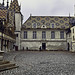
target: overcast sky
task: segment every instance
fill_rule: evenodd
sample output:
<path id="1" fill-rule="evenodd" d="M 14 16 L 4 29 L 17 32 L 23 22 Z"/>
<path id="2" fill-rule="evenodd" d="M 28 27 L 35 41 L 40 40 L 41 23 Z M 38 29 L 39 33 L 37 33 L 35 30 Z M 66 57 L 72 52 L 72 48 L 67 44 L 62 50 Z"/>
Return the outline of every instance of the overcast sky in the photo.
<path id="1" fill-rule="evenodd" d="M 27 19 L 30 15 L 31 14 L 34 16 L 69 16 L 69 12 L 72 17 L 74 14 L 74 10 L 75 0 L 18 0 L 19 2 L 20 5 L 21 3 L 21 11 L 24 17 L 24 21 L 27 20 Z M 1 3 L 3 1 L 1 0 L 0 0 Z M 6 2 L 7 0 L 4 1 Z M 10 1 L 12 0 L 8 0 Z"/>

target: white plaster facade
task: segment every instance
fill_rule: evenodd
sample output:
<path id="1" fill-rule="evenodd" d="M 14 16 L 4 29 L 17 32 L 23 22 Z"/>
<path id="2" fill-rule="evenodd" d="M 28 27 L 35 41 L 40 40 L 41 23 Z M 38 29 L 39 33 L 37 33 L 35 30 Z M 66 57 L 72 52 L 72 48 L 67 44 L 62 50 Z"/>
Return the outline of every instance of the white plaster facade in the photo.
<path id="1" fill-rule="evenodd" d="M 33 50 L 39 50 L 41 45 L 41 49 L 42 47 L 42 43 L 45 43 L 46 45 L 46 50 L 67 50 L 67 41 L 66 37 L 67 39 L 66 34 L 66 30 L 62 30 L 58 29 L 60 30 L 56 29 L 25 29 L 27 30 L 22 30 L 21 33 L 21 49 L 25 49 L 26 51 L 26 49 Z M 51 31 L 55 31 L 55 39 L 51 39 Z M 60 39 L 60 31 L 64 31 L 64 39 Z M 46 39 L 42 39 L 42 31 L 45 31 L 46 33 Z M 33 39 L 33 31 L 36 31 L 37 33 L 37 38 L 35 39 Z M 27 31 L 27 39 L 24 39 L 24 31 Z"/>

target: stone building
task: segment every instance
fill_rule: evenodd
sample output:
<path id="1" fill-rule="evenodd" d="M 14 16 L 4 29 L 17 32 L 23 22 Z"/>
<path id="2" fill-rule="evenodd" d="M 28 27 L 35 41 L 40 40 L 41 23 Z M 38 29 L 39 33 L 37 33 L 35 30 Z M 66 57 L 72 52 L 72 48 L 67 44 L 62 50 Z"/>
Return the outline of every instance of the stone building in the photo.
<path id="1" fill-rule="evenodd" d="M 19 31 L 21 27 L 20 28 L 22 21 L 22 15 L 20 11 L 20 7 L 17 0 L 12 0 L 14 1 L 11 0 L 10 7 L 9 4 L 8 0 L 7 1 L 7 6 L 5 6 L 4 1 L 4 0 L 3 1 L 2 5 L 0 2 L 0 50 L 5 51 L 15 50 L 13 49 L 17 50 L 17 44 L 20 44 L 20 42 L 16 43 L 18 42 L 15 42 L 19 40 L 15 37 L 18 36 L 20 33 L 20 31 Z"/>
<path id="2" fill-rule="evenodd" d="M 2 5 L 0 2 L 0 49 L 1 51 L 5 51 L 6 52 L 14 49 L 13 46 L 16 41 L 15 40 L 14 28 L 14 24 L 12 22 L 14 21 L 11 21 L 11 24 L 9 20 L 10 20 L 9 15 L 10 17 L 10 13 L 8 7 L 9 9 L 8 4 L 8 0 L 7 1 L 7 6 L 4 6 L 4 0 L 3 1 Z"/>
<path id="3" fill-rule="evenodd" d="M 71 48 L 71 44 L 70 39 L 71 41 L 70 37 L 68 37 L 70 34 L 70 28 L 71 26 L 69 22 L 70 19 L 73 19 L 73 17 L 68 18 L 70 17 L 68 16 L 30 16 L 25 22 L 22 26 L 21 31 L 21 49 L 25 49 L 26 51 L 26 49 L 33 50 L 40 50 L 40 48 L 43 50 L 70 50 Z"/>
<path id="4" fill-rule="evenodd" d="M 20 50 L 21 45 L 20 44 L 20 39 L 21 35 L 20 37 L 21 31 L 21 27 L 23 19 L 23 16 L 21 12 L 21 7 L 18 2 L 18 0 L 12 0 L 14 1 L 11 0 L 10 6 L 9 9 L 11 11 L 13 11 L 14 15 L 14 19 L 15 31 L 16 39 L 15 48 L 16 50 Z"/>
<path id="5" fill-rule="evenodd" d="M 18 2 L 18 0 L 11 0 L 10 7 L 9 4 L 8 0 L 7 1 L 7 5 L 5 8 L 4 4 L 4 0 L 3 1 L 2 5 L 1 3 L 0 6 L 0 12 L 4 11 L 2 12 L 4 13 L 3 15 L 5 16 L 0 15 L 2 21 L 6 28 L 6 29 L 10 30 L 7 32 L 11 31 L 11 37 L 13 40 L 12 39 L 13 44 L 12 42 L 12 48 L 14 44 L 15 50 L 62 50 L 75 51 L 74 44 L 75 46 L 74 36 L 75 36 L 73 32 L 74 29 L 75 31 L 74 23 L 75 25 L 75 21 L 74 16 L 69 17 L 71 16 L 34 16 L 30 15 L 30 17 L 23 23 L 25 24 L 22 24 L 23 18 L 23 16 L 21 12 L 21 7 Z M 10 41 L 8 42 L 12 41 L 8 39 L 10 38 L 6 39 L 5 40 L 5 41 L 8 40 Z M 6 34 L 5 37 L 7 36 L 8 37 Z M 13 36 L 17 35 L 16 36 L 16 37 Z M 4 40 L 4 35 L 3 38 Z M 7 46 L 6 44 L 5 46 Z M 10 47 L 9 45 L 8 47 Z M 10 48 L 9 49 L 10 51 Z"/>

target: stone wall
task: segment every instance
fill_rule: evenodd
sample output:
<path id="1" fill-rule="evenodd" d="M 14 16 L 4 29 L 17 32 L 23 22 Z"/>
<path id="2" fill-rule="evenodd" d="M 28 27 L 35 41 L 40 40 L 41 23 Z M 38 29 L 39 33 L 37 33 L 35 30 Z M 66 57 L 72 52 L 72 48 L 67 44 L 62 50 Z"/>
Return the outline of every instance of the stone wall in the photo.
<path id="1" fill-rule="evenodd" d="M 41 42 L 21 42 L 21 49 L 24 50 L 22 49 L 27 50 L 27 49 L 30 50 L 40 50 L 40 46 L 42 50 L 42 43 L 46 43 L 46 50 L 67 50 L 67 42 L 66 41 L 60 42 L 61 41 L 57 42 L 45 42 L 41 41 L 43 42 L 39 41 Z"/>

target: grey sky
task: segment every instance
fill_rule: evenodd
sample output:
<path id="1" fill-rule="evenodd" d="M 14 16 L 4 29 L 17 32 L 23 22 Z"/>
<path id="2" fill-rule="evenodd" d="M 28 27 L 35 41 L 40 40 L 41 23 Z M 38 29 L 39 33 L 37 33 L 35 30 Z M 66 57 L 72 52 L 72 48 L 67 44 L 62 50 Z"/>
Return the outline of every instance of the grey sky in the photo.
<path id="1" fill-rule="evenodd" d="M 75 0 L 19 0 L 19 4 L 21 4 L 21 10 L 24 17 L 24 22 L 30 15 L 31 14 L 34 16 L 68 16 L 70 12 L 71 16 L 75 15 L 74 14 L 74 8 Z M 3 1 L 1 0 L 0 0 L 1 3 Z M 6 2 L 7 0 L 4 1 Z M 8 0 L 10 1 L 12 0 Z"/>

